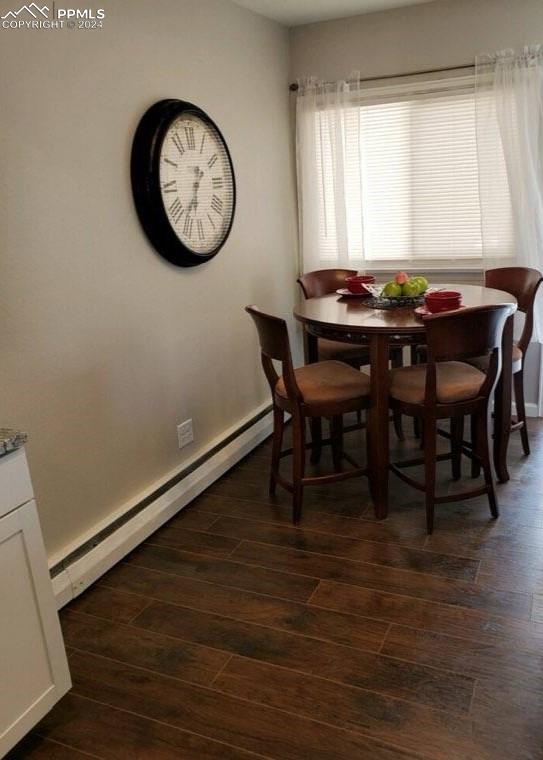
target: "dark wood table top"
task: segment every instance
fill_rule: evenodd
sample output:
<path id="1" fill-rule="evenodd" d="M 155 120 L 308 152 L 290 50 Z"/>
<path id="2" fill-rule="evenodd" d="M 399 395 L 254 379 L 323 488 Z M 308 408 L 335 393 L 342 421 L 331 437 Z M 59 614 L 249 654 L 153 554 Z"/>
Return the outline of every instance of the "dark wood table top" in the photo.
<path id="1" fill-rule="evenodd" d="M 331 326 L 340 331 L 369 333 L 373 332 L 388 333 L 411 333 L 424 332 L 425 328 L 422 320 L 415 315 L 412 307 L 404 307 L 387 310 L 372 308 L 365 305 L 365 298 L 343 298 L 334 293 L 326 296 L 301 301 L 294 309 L 294 315 L 300 321 L 308 325 Z M 432 284 L 432 287 L 461 291 L 463 305 L 468 307 L 503 304 L 510 305 L 512 314 L 516 309 L 516 299 L 510 293 L 481 286 L 446 284 Z"/>

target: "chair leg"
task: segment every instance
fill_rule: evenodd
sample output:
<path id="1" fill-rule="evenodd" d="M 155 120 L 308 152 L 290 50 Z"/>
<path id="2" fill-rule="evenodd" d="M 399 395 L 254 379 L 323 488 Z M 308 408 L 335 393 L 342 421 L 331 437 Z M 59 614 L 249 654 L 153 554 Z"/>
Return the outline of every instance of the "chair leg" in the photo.
<path id="1" fill-rule="evenodd" d="M 433 533 L 434 517 L 435 492 L 436 470 L 437 425 L 434 418 L 427 416 L 424 420 L 424 451 L 425 473 L 425 491 L 427 532 L 429 535 Z"/>
<path id="2" fill-rule="evenodd" d="M 320 417 L 310 418 L 311 441 L 312 445 L 310 459 L 311 463 L 315 464 L 320 461 L 322 450 L 322 421 Z"/>
<path id="3" fill-rule="evenodd" d="M 391 352 L 391 367 L 394 368 L 403 367 L 403 349 L 400 347 L 394 347 Z"/>
<path id="4" fill-rule="evenodd" d="M 393 413 L 393 422 L 396 435 L 399 441 L 405 441 L 405 436 L 403 431 L 402 420 L 402 416 L 399 412 L 395 411 Z"/>
<path id="5" fill-rule="evenodd" d="M 293 523 L 298 524 L 301 516 L 303 499 L 303 485 L 302 480 L 304 476 L 305 466 L 305 420 L 298 414 L 294 413 L 292 416 L 292 437 L 293 459 Z"/>
<path id="6" fill-rule="evenodd" d="M 394 410 L 393 417 L 393 422 L 396 435 L 399 441 L 404 441 L 405 439 L 402 423 L 402 415 L 398 412 Z M 403 367 L 403 349 L 400 347 L 394 347 L 391 352 L 391 368 Z"/>
<path id="7" fill-rule="evenodd" d="M 476 416 L 477 433 L 476 437 L 477 441 L 477 453 L 480 458 L 484 475 L 485 483 L 488 489 L 488 495 L 490 510 L 493 518 L 495 519 L 499 516 L 499 512 L 496 498 L 490 458 L 488 429 L 489 425 L 488 413 L 486 410 Z"/>
<path id="8" fill-rule="evenodd" d="M 416 438 L 421 438 L 421 429 L 420 420 L 417 416 L 413 416 L 413 433 Z M 416 365 L 418 362 L 418 356 L 415 345 L 410 346 L 410 359 L 411 365 Z"/>
<path id="9" fill-rule="evenodd" d="M 513 375 L 515 401 L 516 405 L 517 417 L 518 422 L 522 422 L 522 426 L 520 428 L 520 433 L 523 450 L 525 455 L 530 455 L 530 450 L 526 420 L 524 393 L 523 370 Z"/>
<path id="10" fill-rule="evenodd" d="M 341 415 L 330 418 L 330 433 L 333 465 L 336 472 L 342 472 L 343 440 L 343 419 Z"/>
<path id="11" fill-rule="evenodd" d="M 459 480 L 461 477 L 461 461 L 462 445 L 464 430 L 464 417 L 462 416 L 451 418 L 450 422 L 451 440 L 451 454 L 452 476 L 453 480 Z"/>
<path id="12" fill-rule="evenodd" d="M 278 407 L 274 406 L 273 413 L 273 431 L 271 468 L 269 486 L 269 492 L 270 496 L 274 496 L 276 491 L 277 476 L 279 471 L 280 456 L 281 452 L 284 427 L 284 411 Z"/>
<path id="13" fill-rule="evenodd" d="M 476 458 L 478 450 L 477 431 L 477 420 L 476 415 L 471 415 L 471 433 L 472 453 L 474 454 L 474 458 L 471 461 L 471 477 L 476 478 L 480 476 L 481 469 L 481 465 L 480 461 Z"/>

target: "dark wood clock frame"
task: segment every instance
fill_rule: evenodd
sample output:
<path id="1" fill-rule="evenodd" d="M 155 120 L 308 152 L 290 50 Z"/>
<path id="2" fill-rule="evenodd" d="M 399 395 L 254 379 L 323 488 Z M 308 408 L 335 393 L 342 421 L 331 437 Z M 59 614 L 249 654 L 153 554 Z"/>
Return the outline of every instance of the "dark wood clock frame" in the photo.
<path id="1" fill-rule="evenodd" d="M 219 251 L 226 241 L 230 233 L 234 218 L 236 202 L 236 186 L 232 160 L 225 140 L 217 126 L 207 114 L 195 105 L 188 102 L 175 99 L 165 99 L 156 103 L 147 110 L 137 127 L 133 142 L 131 156 L 131 181 L 136 210 L 141 224 L 148 238 L 159 254 L 173 264 L 182 267 L 196 266 L 212 259 Z M 214 129 L 223 143 L 230 167 L 233 185 L 232 211 L 229 224 L 219 244 L 211 252 L 204 254 L 197 253 L 186 246 L 177 236 L 169 221 L 163 201 L 160 186 L 160 153 L 163 140 L 172 122 L 184 113 L 195 115 Z"/>

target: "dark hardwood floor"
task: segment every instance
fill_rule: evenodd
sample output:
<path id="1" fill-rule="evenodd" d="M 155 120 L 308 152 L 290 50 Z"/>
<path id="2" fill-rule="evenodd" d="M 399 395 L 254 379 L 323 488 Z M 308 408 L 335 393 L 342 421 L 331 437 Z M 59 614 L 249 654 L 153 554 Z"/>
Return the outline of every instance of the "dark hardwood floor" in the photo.
<path id="1" fill-rule="evenodd" d="M 497 488 L 502 517 L 492 522 L 485 498 L 437 506 L 434 536 L 426 537 L 422 496 L 391 476 L 391 516 L 382 523 L 374 519 L 365 479 L 308 490 L 300 528 L 290 524 L 289 496 L 280 491 L 274 502 L 267 495 L 270 443 L 265 443 L 62 612 L 61 617 L 75 687 L 10 757 L 55 760 L 125 758 L 136 760 L 249 760 L 259 758 L 290 760 L 384 760 L 416 758 L 463 760 L 535 760 L 543 757 L 543 422 L 531 420 L 532 456 L 522 457 L 518 434 L 512 436 L 510 449 L 511 481 Z M 451 490 L 463 486 L 450 480 L 448 462 L 440 465 L 440 487 Z M 348 436 L 349 451 L 363 453 L 360 432 Z M 395 446 L 399 454 L 419 445 L 412 439 Z M 462 468 L 469 487 L 469 461 Z"/>

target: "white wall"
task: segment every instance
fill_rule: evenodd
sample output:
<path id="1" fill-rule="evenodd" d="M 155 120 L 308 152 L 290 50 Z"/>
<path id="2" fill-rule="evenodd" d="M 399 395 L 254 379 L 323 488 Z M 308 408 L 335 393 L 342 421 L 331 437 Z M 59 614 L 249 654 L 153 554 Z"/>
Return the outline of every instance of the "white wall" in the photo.
<path id="1" fill-rule="evenodd" d="M 331 80 L 348 77 L 352 71 L 360 71 L 362 76 L 376 76 L 471 63 L 477 54 L 532 43 L 543 42 L 543 2 L 539 0 L 438 0 L 430 3 L 357 16 L 351 18 L 291 28 L 291 79 L 309 74 Z"/>
<path id="2" fill-rule="evenodd" d="M 518 48 L 526 44 L 543 43 L 543 0 L 437 0 L 430 3 L 291 28 L 291 81 L 309 75 L 332 81 L 348 77 L 354 71 L 360 71 L 362 78 L 474 63 L 476 54 L 507 48 Z M 528 357 L 526 388 L 527 401 L 533 404 L 538 401 L 539 375 L 539 345 L 531 345 Z"/>
<path id="3" fill-rule="evenodd" d="M 292 312 L 296 273 L 294 184 L 288 106 L 288 32 L 282 27 L 225 0 L 117 0 L 103 4 L 108 14 L 102 31 L 0 31 L 0 284 L 0 424 L 26 430 L 30 435 L 28 451 L 48 552 L 55 555 L 154 482 L 166 475 L 223 431 L 269 398 L 259 365 L 254 327 L 242 308 L 253 301 L 285 315 Z M 141 115 L 155 100 L 174 96 L 197 103 L 218 123 L 231 149 L 237 180 L 238 204 L 233 230 L 226 246 L 212 262 L 193 269 L 177 269 L 158 257 L 142 233 L 133 206 L 129 177 L 131 139 Z M 192 416 L 196 442 L 180 452 L 177 447 L 176 424 Z M 0 0 L 0 16 L 13 6 L 11 0 Z"/>

